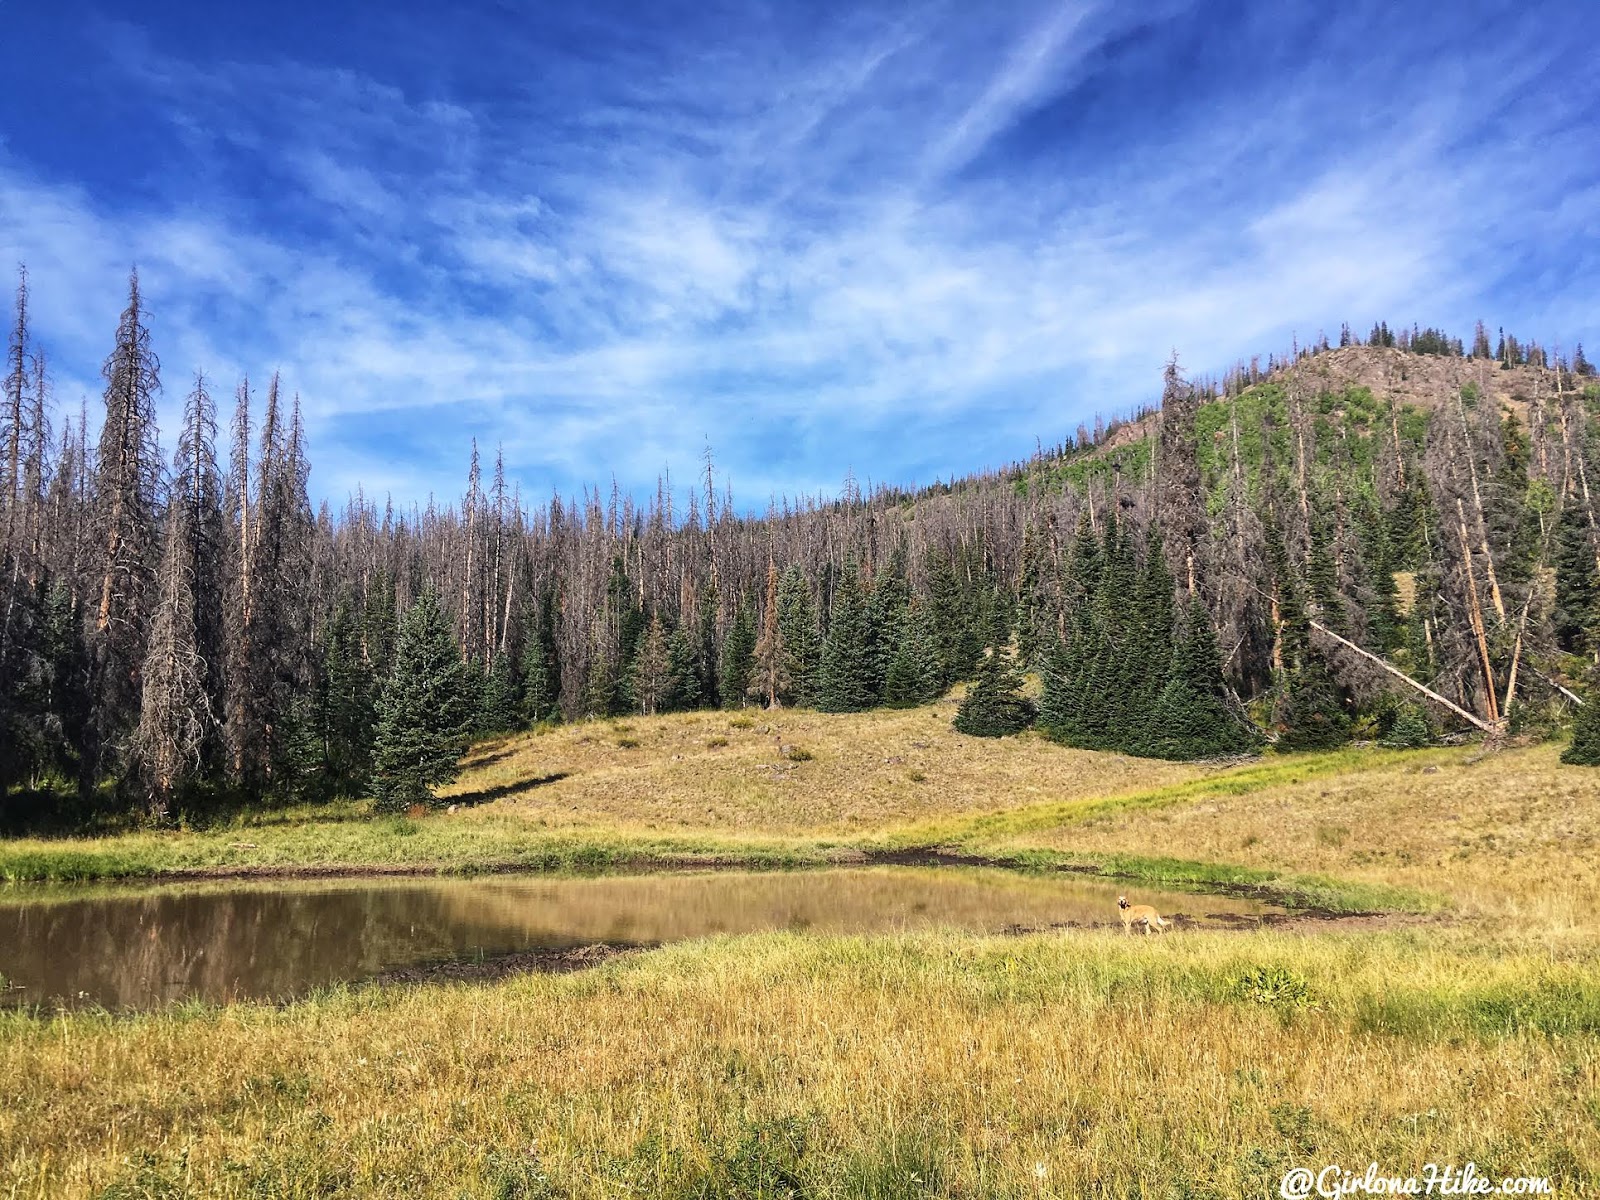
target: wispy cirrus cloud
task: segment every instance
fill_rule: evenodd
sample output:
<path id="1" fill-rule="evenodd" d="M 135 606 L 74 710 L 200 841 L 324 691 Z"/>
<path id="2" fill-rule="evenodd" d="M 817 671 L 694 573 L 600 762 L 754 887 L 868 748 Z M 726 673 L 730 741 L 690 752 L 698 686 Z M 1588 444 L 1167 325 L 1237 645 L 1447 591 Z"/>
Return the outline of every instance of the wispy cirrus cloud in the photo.
<path id="1" fill-rule="evenodd" d="M 0 153 L 0 249 L 32 267 L 40 325 L 66 392 L 94 389 L 130 260 L 141 264 L 175 407 L 179 372 L 202 365 L 223 385 L 279 367 L 307 404 L 317 491 L 338 499 L 358 483 L 408 499 L 457 491 L 469 437 L 505 444 L 508 466 L 532 496 L 611 476 L 642 489 L 665 466 L 687 475 L 709 439 L 745 501 L 835 487 L 845 472 L 908 483 L 1014 458 L 1088 417 L 1147 399 L 1170 348 L 1199 370 L 1377 317 L 1467 326 L 1479 314 L 1547 339 L 1590 335 L 1599 166 L 1590 145 L 1600 85 L 1567 71 L 1534 20 L 1491 39 L 1370 8 L 1386 37 L 1349 37 L 1311 8 L 1083 3 L 953 5 L 641 13 L 635 6 L 556 9 L 539 24 L 468 6 L 458 28 L 421 34 L 402 11 L 387 39 L 269 47 L 204 63 L 167 45 L 162 29 L 100 23 L 96 46 L 162 150 L 131 192 L 95 166 L 92 140 L 64 167 L 21 137 Z"/>

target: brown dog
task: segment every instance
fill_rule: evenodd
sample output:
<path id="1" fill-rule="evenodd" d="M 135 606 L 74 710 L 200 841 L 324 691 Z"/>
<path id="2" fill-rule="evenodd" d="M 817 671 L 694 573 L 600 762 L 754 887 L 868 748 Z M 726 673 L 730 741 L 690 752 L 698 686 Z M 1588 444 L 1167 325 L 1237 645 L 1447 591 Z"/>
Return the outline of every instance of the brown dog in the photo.
<path id="1" fill-rule="evenodd" d="M 1146 935 L 1170 926 L 1171 922 L 1163 919 L 1151 905 L 1130 905 L 1125 895 L 1118 898 L 1118 906 L 1120 910 L 1125 933 L 1131 933 L 1132 925 L 1141 924 Z"/>

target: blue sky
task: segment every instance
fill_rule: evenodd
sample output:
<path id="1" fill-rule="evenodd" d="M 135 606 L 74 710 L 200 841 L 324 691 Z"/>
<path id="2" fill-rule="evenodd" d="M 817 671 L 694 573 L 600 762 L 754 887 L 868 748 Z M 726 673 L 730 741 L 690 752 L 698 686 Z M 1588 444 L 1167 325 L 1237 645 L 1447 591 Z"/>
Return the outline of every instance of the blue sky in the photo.
<path id="1" fill-rule="evenodd" d="M 358 484 L 402 502 L 460 494 L 470 438 L 504 447 L 508 471 L 530 500 L 614 477 L 643 495 L 663 469 L 687 485 L 709 441 L 741 508 L 761 508 L 772 494 L 836 493 L 845 477 L 911 484 L 1017 459 L 1092 419 L 1152 398 L 1169 351 L 1198 373 L 1378 318 L 1468 332 L 1478 316 L 1530 338 L 1600 349 L 1600 77 L 1592 68 L 1600 11 L 1597 3 L 1004 3 L 358 3 L 211 4 L 158 0 L 128 9 L 80 0 L 0 0 L 0 263 L 26 262 L 62 410 L 97 394 L 130 263 L 139 264 L 165 380 L 164 429 L 198 367 L 209 373 L 224 410 L 240 372 L 261 384 L 275 367 L 305 402 L 316 495 L 339 501 Z"/>

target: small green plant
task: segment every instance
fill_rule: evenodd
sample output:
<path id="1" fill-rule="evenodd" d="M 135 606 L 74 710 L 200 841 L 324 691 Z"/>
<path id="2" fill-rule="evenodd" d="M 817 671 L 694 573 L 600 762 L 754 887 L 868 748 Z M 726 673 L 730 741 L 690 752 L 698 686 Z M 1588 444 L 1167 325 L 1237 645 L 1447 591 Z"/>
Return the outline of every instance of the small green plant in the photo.
<path id="1" fill-rule="evenodd" d="M 803 747 L 796 746 L 785 747 L 783 754 L 785 758 L 793 762 L 802 762 L 813 761 L 814 755 Z"/>
<path id="2" fill-rule="evenodd" d="M 628 750 L 639 748 L 641 744 L 638 739 L 631 737 L 622 737 L 617 740 L 617 748 Z"/>
<path id="3" fill-rule="evenodd" d="M 910 782 L 917 783 L 921 783 L 926 781 L 927 777 L 923 771 L 917 769 L 913 769 L 908 772 L 907 778 Z"/>
<path id="4" fill-rule="evenodd" d="M 1380 744 L 1388 748 L 1405 749 L 1414 749 L 1427 747 L 1433 743 L 1434 736 L 1425 714 L 1417 705 L 1406 704 L 1400 708 L 1387 736 L 1382 739 Z"/>
<path id="5" fill-rule="evenodd" d="M 725 737 L 716 736 L 709 739 L 706 744 L 709 749 L 720 749 L 729 746 L 729 740 Z"/>
<path id="6" fill-rule="evenodd" d="M 1234 980 L 1233 997 L 1244 1002 L 1294 1009 L 1307 1009 L 1315 1007 L 1315 998 L 1308 981 L 1294 971 L 1282 966 L 1255 966 L 1244 971 Z"/>
<path id="7" fill-rule="evenodd" d="M 729 720 L 730 728 L 737 730 L 748 730 L 754 727 L 754 721 L 746 717 L 736 717 Z"/>

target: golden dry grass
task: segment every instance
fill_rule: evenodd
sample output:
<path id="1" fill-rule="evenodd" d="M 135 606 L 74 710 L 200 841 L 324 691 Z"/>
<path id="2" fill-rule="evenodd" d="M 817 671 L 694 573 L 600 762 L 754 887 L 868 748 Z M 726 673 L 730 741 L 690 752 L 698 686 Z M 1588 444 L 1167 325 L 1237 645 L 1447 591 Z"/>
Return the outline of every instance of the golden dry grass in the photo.
<path id="1" fill-rule="evenodd" d="M 1536 746 L 1486 755 L 1477 747 L 1394 757 L 1381 765 L 1236 796 L 1208 796 L 1188 804 L 1110 813 L 1027 836 L 1027 845 L 1087 851 L 1147 853 L 1158 846 L 1185 857 L 1257 867 L 1317 872 L 1354 880 L 1424 889 L 1452 897 L 1462 915 L 1490 917 L 1527 931 L 1600 934 L 1600 771 L 1559 763 L 1560 746 Z"/>
<path id="2" fill-rule="evenodd" d="M 1228 771 L 1069 751 L 1033 737 L 992 742 L 953 734 L 948 704 L 899 714 L 705 714 L 589 723 L 478 747 L 455 793 L 474 802 L 455 814 L 397 826 L 383 854 L 471 855 L 547 838 L 635 845 L 838 847 L 949 838 L 972 850 L 1172 858 L 1441 893 L 1454 903 L 1448 919 L 1377 933 L 1332 923 L 1290 932 L 1129 938 L 1095 931 L 1002 938 L 941 932 L 863 937 L 777 933 L 686 942 L 576 976 L 324 995 L 290 1006 L 196 1007 L 130 1017 L 0 1018 L 0 1182 L 0 1196 L 301 1196 L 1195 1196 L 1271 1195 L 1290 1165 L 1415 1170 L 1428 1161 L 1555 1178 L 1570 1195 L 1600 1173 L 1600 773 L 1559 765 L 1556 747 L 1276 758 Z M 261 849 L 289 862 L 311 851 L 261 835 Z M 372 853 L 370 831 L 331 853 Z M 813 757 L 779 758 L 776 739 Z"/>
<path id="3" fill-rule="evenodd" d="M 1068 749 L 1036 736 L 1000 740 L 966 737 L 950 727 L 955 707 L 948 702 L 916 709 L 837 715 L 797 710 L 694 713 L 580 723 L 480 745 L 467 757 L 461 779 L 440 793 L 448 799 L 474 802 L 483 817 L 512 812 L 543 828 L 595 827 L 649 832 L 713 830 L 721 834 L 843 835 L 947 815 L 994 812 L 1025 804 L 1078 799 L 1152 788 L 1205 776 L 1216 769 Z M 812 758 L 799 762 L 779 754 L 779 746 L 804 750 Z"/>
<path id="4" fill-rule="evenodd" d="M 525 978 L 491 988 L 454 987 L 329 997 L 282 1010 L 258 1007 L 16 1025 L 0 1037 L 0 1173 L 24 1196 L 330 1195 L 483 1196 L 897 1196 L 1264 1195 L 1292 1165 L 1475 1163 L 1493 1173 L 1548 1175 L 1571 1187 L 1600 1164 L 1600 1055 L 1593 1035 L 1564 1036 L 1560 1021 L 1600 1020 L 1594 977 L 1524 954 L 1490 961 L 1391 935 L 1346 940 L 1204 935 L 1150 942 L 1114 934 L 990 939 L 945 935 L 865 939 L 778 935 L 687 944 L 581 976 Z M 1252 970 L 1283 965 L 1297 990 L 1267 1002 L 1243 986 Z"/>

